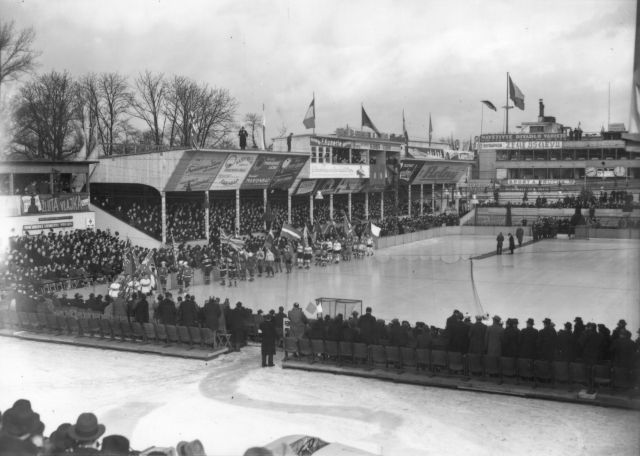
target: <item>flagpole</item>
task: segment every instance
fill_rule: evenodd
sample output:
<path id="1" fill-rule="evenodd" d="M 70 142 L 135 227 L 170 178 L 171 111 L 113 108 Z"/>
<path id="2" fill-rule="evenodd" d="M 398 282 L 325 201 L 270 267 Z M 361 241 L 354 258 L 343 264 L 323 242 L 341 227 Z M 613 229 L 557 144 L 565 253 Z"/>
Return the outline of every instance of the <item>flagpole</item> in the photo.
<path id="1" fill-rule="evenodd" d="M 481 102 L 481 126 L 480 135 L 484 134 L 483 133 L 483 118 L 484 108 L 484 104 L 485 103 Z"/>
<path id="2" fill-rule="evenodd" d="M 506 92 L 506 103 L 505 105 L 506 117 L 505 134 L 508 134 L 509 128 L 509 115 L 508 117 L 509 109 L 509 74 L 507 71 Z"/>
<path id="3" fill-rule="evenodd" d="M 314 113 L 313 111 L 314 119 L 314 125 L 312 131 L 312 132 L 315 137 L 315 130 L 316 114 L 315 97 L 315 92 L 313 92 L 313 99 Z"/>

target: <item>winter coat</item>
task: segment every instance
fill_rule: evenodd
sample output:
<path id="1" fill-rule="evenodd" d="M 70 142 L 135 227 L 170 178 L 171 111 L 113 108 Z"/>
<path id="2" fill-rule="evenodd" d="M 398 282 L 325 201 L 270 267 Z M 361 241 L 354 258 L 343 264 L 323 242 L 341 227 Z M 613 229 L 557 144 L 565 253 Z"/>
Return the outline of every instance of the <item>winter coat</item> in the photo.
<path id="1" fill-rule="evenodd" d="M 504 331 L 501 325 L 495 323 L 487 328 L 486 335 L 485 343 L 486 351 L 487 355 L 492 356 L 501 356 L 502 350 L 502 338 Z"/>

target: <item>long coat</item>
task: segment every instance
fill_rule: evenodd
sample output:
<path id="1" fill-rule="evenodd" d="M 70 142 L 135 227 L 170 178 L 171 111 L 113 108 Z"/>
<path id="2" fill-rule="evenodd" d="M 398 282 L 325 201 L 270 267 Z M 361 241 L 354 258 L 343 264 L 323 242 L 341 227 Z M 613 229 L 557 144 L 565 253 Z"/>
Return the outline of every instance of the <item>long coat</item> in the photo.
<path id="1" fill-rule="evenodd" d="M 276 351 L 276 341 L 277 337 L 273 320 L 264 320 L 259 327 L 262 333 L 261 348 L 262 355 L 274 355 Z"/>
<path id="2" fill-rule="evenodd" d="M 148 303 L 145 299 L 141 299 L 138 303 L 134 311 L 134 318 L 136 322 L 141 323 L 149 323 L 149 307 Z"/>
<path id="3" fill-rule="evenodd" d="M 503 333 L 502 344 L 502 356 L 509 357 L 517 357 L 519 348 L 520 340 L 520 333 L 518 329 L 514 327 L 510 326 L 505 329 Z"/>
<path id="4" fill-rule="evenodd" d="M 175 325 L 177 320 L 177 310 L 174 302 L 170 298 L 165 298 L 160 304 L 157 310 L 157 315 L 158 321 L 162 324 Z"/>
<path id="5" fill-rule="evenodd" d="M 540 330 L 538 336 L 538 358 L 543 360 L 552 361 L 554 358 L 557 340 L 557 333 L 552 327 L 548 326 Z"/>
<path id="6" fill-rule="evenodd" d="M 290 333 L 291 337 L 299 338 L 303 337 L 305 330 L 307 318 L 299 307 L 295 307 L 288 312 L 288 317 L 290 320 Z"/>
<path id="7" fill-rule="evenodd" d="M 179 323 L 184 326 L 196 326 L 198 317 L 198 310 L 197 306 L 194 301 L 189 300 L 185 300 L 180 304 L 179 313 Z"/>
<path id="8" fill-rule="evenodd" d="M 470 327 L 469 334 L 469 345 L 468 352 L 474 354 L 483 354 L 485 349 L 485 337 L 487 329 L 486 325 L 479 320 Z"/>
<path id="9" fill-rule="evenodd" d="M 504 330 L 501 325 L 495 323 L 487 328 L 485 341 L 486 351 L 487 355 L 494 356 L 501 356 L 502 342 L 502 337 Z"/>
<path id="10" fill-rule="evenodd" d="M 522 329 L 520 333 L 520 342 L 519 357 L 527 359 L 536 359 L 537 349 L 538 330 L 532 327 L 527 327 Z"/>
<path id="11" fill-rule="evenodd" d="M 221 312 L 219 304 L 212 300 L 210 300 L 205 303 L 203 311 L 204 319 L 204 325 L 208 328 L 214 331 L 218 331 L 219 325 L 219 319 Z"/>

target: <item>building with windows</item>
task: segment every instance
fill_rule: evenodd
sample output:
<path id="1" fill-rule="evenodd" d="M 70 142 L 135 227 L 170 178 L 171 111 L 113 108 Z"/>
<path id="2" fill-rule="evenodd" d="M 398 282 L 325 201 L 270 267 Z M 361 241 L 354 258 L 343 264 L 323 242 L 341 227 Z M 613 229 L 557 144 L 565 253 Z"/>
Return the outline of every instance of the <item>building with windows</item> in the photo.
<path id="1" fill-rule="evenodd" d="M 554 116 L 544 116 L 544 105 L 540 99 L 540 112 L 536 122 L 526 122 L 521 125 L 519 134 L 485 134 L 480 136 L 478 143 L 478 166 L 480 179 L 489 179 L 501 185 L 533 185 L 582 184 L 599 183 L 604 179 L 627 182 L 640 179 L 640 152 L 627 141 L 624 124 L 611 124 L 608 130 L 597 133 L 584 133 L 579 126 L 575 128 L 567 127 L 557 122 Z"/>

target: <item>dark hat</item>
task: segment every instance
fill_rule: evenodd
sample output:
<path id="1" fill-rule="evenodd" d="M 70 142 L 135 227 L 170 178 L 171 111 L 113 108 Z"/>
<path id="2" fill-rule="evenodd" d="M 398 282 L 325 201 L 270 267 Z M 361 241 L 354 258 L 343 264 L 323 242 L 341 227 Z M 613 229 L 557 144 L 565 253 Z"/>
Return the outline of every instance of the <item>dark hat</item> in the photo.
<path id="1" fill-rule="evenodd" d="M 577 321 L 581 322 L 583 321 L 581 317 L 576 317 L 574 320 L 574 322 L 579 322 Z"/>
<path id="2" fill-rule="evenodd" d="M 182 441 L 177 444 L 176 449 L 178 456 L 206 456 L 202 443 L 198 439 L 190 442 Z"/>
<path id="3" fill-rule="evenodd" d="M 33 435 L 41 434 L 44 430 L 44 424 L 39 420 L 39 415 L 31 410 L 30 406 L 19 405 L 18 407 L 13 407 L 6 411 L 2 418 L 2 430 L 6 433 L 15 437 L 23 436 L 28 434 Z"/>
<path id="4" fill-rule="evenodd" d="M 528 318 L 526 322 L 528 324 L 529 324 L 533 325 L 534 323 L 534 319 L 532 318 Z"/>
<path id="5" fill-rule="evenodd" d="M 493 321 L 496 322 L 501 322 L 501 317 L 497 315 L 494 315 L 493 317 Z"/>
<path id="6" fill-rule="evenodd" d="M 547 318 L 546 317 L 543 321 L 543 324 L 551 324 L 551 319 Z"/>
<path id="7" fill-rule="evenodd" d="M 128 456 L 130 452 L 130 444 L 129 440 L 125 437 L 120 435 L 110 435 L 103 438 L 101 447 L 101 454 L 106 454 L 110 456 Z"/>
<path id="8" fill-rule="evenodd" d="M 619 319 L 618 326 L 626 326 L 627 323 L 626 322 L 624 319 L 621 319 L 620 321 Z"/>
<path id="9" fill-rule="evenodd" d="M 68 433 L 73 439 L 79 442 L 89 442 L 97 440 L 102 435 L 103 435 L 106 429 L 104 425 L 98 423 L 97 418 L 93 413 L 81 413 L 79 416 L 75 425 L 73 425 L 69 428 Z"/>
<path id="10" fill-rule="evenodd" d="M 69 423 L 63 423 L 50 435 L 49 440 L 53 446 L 56 452 L 61 453 L 73 447 L 75 442 L 68 434 L 68 430 L 72 425 Z"/>
<path id="11" fill-rule="evenodd" d="M 570 322 L 566 322 L 564 325 L 564 326 L 566 329 L 570 329 L 572 328 L 572 324 Z"/>

